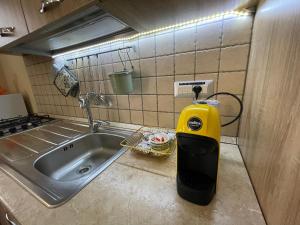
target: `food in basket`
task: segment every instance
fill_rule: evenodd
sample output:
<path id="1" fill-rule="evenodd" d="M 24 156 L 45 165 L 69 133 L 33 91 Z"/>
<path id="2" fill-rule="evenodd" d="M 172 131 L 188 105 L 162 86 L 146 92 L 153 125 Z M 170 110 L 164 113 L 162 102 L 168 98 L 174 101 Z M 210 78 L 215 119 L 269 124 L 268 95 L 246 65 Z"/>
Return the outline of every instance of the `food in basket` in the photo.
<path id="1" fill-rule="evenodd" d="M 169 138 L 167 134 L 163 133 L 156 133 L 158 134 L 153 134 L 149 136 L 149 140 L 150 144 L 155 145 L 161 145 L 165 144 L 169 142 Z"/>

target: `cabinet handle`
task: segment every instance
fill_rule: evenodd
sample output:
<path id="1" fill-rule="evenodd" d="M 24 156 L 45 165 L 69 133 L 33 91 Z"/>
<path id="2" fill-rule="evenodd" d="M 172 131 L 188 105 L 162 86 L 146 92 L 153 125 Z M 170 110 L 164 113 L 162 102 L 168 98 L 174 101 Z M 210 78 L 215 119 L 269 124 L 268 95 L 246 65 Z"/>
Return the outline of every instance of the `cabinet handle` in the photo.
<path id="1" fill-rule="evenodd" d="M 52 7 L 54 7 L 62 3 L 65 0 L 41 0 L 41 5 L 40 12 L 41 14 L 45 12 L 47 8 Z"/>
<path id="2" fill-rule="evenodd" d="M 3 36 L 9 36 L 14 34 L 15 27 L 0 27 L 0 34 L 1 38 Z"/>
<path id="3" fill-rule="evenodd" d="M 7 212 L 5 215 L 7 222 L 11 225 L 18 225 L 16 223 L 9 219 L 8 214 Z"/>

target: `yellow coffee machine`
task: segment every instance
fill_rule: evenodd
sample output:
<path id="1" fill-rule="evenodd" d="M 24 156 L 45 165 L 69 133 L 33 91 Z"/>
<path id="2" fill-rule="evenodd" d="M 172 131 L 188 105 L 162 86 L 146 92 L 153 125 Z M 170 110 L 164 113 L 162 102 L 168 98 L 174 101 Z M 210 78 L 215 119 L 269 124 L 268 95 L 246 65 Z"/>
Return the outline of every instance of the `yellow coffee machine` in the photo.
<path id="1" fill-rule="evenodd" d="M 219 112 L 217 107 L 210 105 L 205 101 L 196 103 L 184 108 L 181 113 L 178 122 L 176 131 L 177 143 L 177 190 L 179 195 L 183 198 L 194 203 L 201 205 L 207 205 L 212 199 L 216 192 L 216 188 L 218 169 L 218 165 L 220 149 L 220 135 L 221 129 Z"/>

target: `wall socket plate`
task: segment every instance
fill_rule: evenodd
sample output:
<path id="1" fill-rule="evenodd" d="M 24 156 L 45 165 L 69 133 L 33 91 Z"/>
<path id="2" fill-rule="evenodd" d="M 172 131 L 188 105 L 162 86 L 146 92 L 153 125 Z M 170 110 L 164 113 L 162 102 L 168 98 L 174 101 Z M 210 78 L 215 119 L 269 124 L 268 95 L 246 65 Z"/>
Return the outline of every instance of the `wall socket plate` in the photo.
<path id="1" fill-rule="evenodd" d="M 193 89 L 194 86 L 201 86 L 202 90 L 199 96 L 199 98 L 206 97 L 213 94 L 214 90 L 214 87 L 213 80 L 197 80 L 195 81 L 178 81 L 174 82 L 174 96 L 177 97 L 195 97 L 195 95 L 192 89 Z"/>

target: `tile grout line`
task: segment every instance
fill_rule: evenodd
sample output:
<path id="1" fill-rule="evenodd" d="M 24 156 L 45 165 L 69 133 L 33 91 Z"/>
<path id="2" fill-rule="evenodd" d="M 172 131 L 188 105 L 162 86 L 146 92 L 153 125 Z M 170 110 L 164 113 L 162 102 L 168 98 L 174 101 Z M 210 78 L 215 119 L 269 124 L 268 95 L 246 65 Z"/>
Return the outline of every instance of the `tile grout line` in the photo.
<path id="1" fill-rule="evenodd" d="M 157 122 L 156 126 L 158 126 L 159 128 L 160 124 L 158 110 L 158 80 L 157 76 L 158 78 L 157 67 L 157 60 L 156 51 L 157 53 L 156 48 L 157 48 L 156 37 L 158 35 L 154 35 L 154 47 L 155 63 L 155 67 L 156 83 L 156 112 Z"/>
<path id="2" fill-rule="evenodd" d="M 220 76 L 221 60 L 221 55 L 223 42 L 224 28 L 224 16 L 223 16 L 221 28 L 220 39 L 219 57 L 218 64 L 217 82 L 216 87 L 217 85 L 216 89 L 217 93 L 219 89 L 219 80 Z"/>

